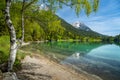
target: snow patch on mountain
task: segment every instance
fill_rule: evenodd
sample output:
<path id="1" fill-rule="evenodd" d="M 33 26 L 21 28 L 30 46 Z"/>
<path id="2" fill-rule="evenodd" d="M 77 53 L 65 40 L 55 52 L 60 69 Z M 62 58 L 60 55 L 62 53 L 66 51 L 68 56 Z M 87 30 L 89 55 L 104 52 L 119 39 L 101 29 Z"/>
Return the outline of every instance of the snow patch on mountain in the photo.
<path id="1" fill-rule="evenodd" d="M 91 30 L 88 26 L 81 22 L 77 21 L 72 24 L 72 25 L 76 28 L 87 31 L 91 31 Z"/>

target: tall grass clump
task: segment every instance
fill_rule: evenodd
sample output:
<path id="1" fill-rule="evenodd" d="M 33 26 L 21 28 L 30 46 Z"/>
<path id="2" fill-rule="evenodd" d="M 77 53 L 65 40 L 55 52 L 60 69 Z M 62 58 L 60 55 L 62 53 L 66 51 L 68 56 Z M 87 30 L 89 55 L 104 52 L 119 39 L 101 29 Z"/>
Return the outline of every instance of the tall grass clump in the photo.
<path id="1" fill-rule="evenodd" d="M 9 51 L 10 45 L 8 44 L 10 44 L 9 40 L 9 36 L 0 36 L 0 64 L 1 64 L 8 61 Z"/>

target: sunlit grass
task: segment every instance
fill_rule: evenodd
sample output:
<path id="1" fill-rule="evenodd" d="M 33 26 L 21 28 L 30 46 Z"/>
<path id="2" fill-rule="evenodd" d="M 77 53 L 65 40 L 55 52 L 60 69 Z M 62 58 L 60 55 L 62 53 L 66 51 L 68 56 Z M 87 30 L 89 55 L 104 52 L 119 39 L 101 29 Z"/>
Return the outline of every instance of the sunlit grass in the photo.
<path id="1" fill-rule="evenodd" d="M 10 46 L 9 45 L 9 37 L 7 36 L 4 36 L 0 37 L 0 64 L 1 64 L 8 61 L 9 51 Z"/>

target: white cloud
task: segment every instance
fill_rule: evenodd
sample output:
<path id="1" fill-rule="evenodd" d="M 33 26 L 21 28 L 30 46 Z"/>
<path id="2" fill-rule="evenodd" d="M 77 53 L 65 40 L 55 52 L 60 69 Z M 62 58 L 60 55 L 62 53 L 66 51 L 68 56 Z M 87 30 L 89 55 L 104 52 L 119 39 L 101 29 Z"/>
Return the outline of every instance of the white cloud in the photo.
<path id="1" fill-rule="evenodd" d="M 98 20 L 91 22 L 93 21 L 90 22 L 85 23 L 92 29 L 98 32 L 103 33 L 107 35 L 116 35 L 117 34 L 115 33 L 120 34 L 120 17 L 116 17 L 118 18 L 114 18 L 101 21 L 96 21 Z M 109 34 L 110 32 L 111 34 Z M 100 18 L 101 18 L 101 17 L 100 16 Z M 116 31 L 118 32 L 115 32 Z M 114 34 L 112 34 L 112 33 L 113 33 Z"/>

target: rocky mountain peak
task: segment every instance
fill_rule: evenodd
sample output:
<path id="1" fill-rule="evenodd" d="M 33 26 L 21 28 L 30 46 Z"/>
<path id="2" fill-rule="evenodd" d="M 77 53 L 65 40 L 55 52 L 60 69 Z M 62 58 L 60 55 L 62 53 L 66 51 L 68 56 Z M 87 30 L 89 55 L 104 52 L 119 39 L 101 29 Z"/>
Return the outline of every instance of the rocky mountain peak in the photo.
<path id="1" fill-rule="evenodd" d="M 83 23 L 79 21 L 77 21 L 72 24 L 75 28 L 76 28 L 87 31 L 91 31 L 91 30 L 88 26 Z"/>

